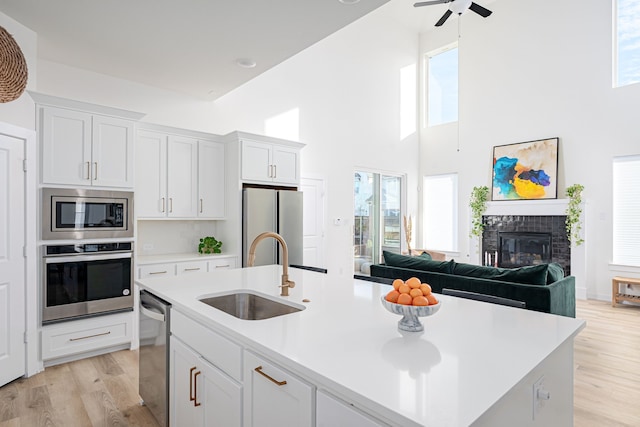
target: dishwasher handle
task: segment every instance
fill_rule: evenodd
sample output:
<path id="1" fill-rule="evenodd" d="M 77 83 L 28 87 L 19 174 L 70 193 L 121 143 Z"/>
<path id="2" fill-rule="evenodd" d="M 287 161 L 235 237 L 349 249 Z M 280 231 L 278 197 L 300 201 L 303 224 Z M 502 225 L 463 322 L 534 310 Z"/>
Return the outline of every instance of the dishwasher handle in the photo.
<path id="1" fill-rule="evenodd" d="M 149 308 L 152 308 L 145 305 L 141 303 L 140 305 L 140 309 L 141 313 L 150 318 L 161 322 L 165 322 L 165 315 L 162 313 L 157 312 L 153 311 Z"/>

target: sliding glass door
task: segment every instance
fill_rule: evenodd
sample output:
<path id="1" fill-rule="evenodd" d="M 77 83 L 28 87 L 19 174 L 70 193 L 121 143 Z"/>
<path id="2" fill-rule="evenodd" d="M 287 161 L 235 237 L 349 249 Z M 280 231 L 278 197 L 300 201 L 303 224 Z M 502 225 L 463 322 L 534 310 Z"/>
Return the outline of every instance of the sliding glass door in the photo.
<path id="1" fill-rule="evenodd" d="M 363 171 L 356 171 L 354 177 L 354 274 L 368 274 L 370 264 L 382 262 L 382 250 L 400 253 L 401 249 L 402 230 L 401 226 L 402 210 L 402 177 Z"/>

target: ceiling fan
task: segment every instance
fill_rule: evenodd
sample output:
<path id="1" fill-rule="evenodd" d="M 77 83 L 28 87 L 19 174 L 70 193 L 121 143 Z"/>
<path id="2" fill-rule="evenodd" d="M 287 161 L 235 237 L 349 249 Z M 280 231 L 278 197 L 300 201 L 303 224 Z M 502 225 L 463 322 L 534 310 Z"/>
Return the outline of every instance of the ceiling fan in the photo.
<path id="1" fill-rule="evenodd" d="M 468 9 L 476 13 L 485 18 L 493 12 L 475 3 L 471 0 L 433 0 L 431 1 L 427 1 L 415 3 L 413 7 L 419 7 L 438 4 L 443 4 L 450 3 L 449 9 L 445 13 L 435 25 L 437 27 L 442 26 L 445 22 L 454 12 L 460 15 Z"/>

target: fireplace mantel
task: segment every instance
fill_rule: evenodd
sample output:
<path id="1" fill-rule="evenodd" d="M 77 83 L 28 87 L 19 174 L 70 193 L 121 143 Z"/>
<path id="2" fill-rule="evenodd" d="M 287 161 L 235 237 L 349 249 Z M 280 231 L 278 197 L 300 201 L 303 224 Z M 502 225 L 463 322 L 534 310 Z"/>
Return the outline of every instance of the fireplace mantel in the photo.
<path id="1" fill-rule="evenodd" d="M 570 199 L 546 199 L 544 200 L 520 200 L 498 201 L 487 202 L 487 208 L 483 215 L 528 215 L 532 216 L 545 215 L 560 215 L 558 216 L 566 215 L 566 210 Z"/>

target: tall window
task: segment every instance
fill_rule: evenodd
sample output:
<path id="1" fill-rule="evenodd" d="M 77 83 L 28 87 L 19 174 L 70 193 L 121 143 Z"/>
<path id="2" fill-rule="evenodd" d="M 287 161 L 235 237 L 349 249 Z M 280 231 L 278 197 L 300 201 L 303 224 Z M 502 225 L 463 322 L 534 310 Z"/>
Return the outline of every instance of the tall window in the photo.
<path id="1" fill-rule="evenodd" d="M 637 0 L 616 0 L 616 20 L 615 24 L 616 32 L 616 44 L 615 49 L 616 53 L 615 64 L 615 86 L 618 87 L 634 83 L 640 82 L 640 2 Z"/>
<path id="2" fill-rule="evenodd" d="M 640 267 L 640 155 L 614 158 L 613 165 L 613 264 L 636 266 Z"/>
<path id="3" fill-rule="evenodd" d="M 356 274 L 367 273 L 367 266 L 371 263 L 380 263 L 383 250 L 400 253 L 402 233 L 401 225 L 402 209 L 402 178 L 398 176 L 385 175 L 366 171 L 356 171 L 354 175 L 354 253 L 355 257 L 354 268 Z"/>
<path id="4" fill-rule="evenodd" d="M 444 175 L 440 175 L 424 177 L 423 190 L 423 227 L 424 233 L 423 240 L 425 249 L 430 249 L 446 251 L 457 251 L 458 233 L 458 179 L 457 174 L 448 174 Z"/>
<path id="5" fill-rule="evenodd" d="M 427 65 L 428 71 L 427 94 L 428 104 L 427 108 L 428 112 L 428 125 L 433 126 L 446 123 L 453 122 L 458 120 L 458 49 L 456 44 L 427 55 L 428 61 Z"/>

